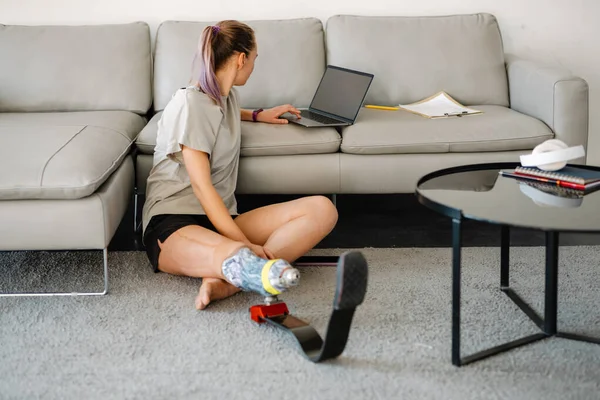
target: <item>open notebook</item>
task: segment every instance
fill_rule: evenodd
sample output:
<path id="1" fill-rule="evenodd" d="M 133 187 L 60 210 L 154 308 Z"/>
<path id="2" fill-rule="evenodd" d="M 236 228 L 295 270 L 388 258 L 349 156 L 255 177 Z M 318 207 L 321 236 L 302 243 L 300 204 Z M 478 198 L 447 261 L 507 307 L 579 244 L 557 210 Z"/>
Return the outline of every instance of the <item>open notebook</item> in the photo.
<path id="1" fill-rule="evenodd" d="M 481 111 L 465 107 L 455 100 L 445 92 L 442 91 L 434 95 L 418 102 L 406 105 L 399 105 L 399 108 L 427 118 L 437 118 L 458 117 L 483 113 Z"/>

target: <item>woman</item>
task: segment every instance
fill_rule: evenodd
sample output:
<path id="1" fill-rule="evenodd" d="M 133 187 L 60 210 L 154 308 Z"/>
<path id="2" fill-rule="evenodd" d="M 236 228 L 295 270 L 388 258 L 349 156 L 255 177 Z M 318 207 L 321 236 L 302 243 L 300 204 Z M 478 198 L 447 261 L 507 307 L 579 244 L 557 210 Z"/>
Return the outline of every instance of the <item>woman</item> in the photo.
<path id="1" fill-rule="evenodd" d="M 331 232 L 337 221 L 337 210 L 326 197 L 313 196 L 264 207 L 239 215 L 234 194 L 237 181 L 241 137 L 240 120 L 284 125 L 288 120 L 278 118 L 287 111 L 300 117 L 300 111 L 288 104 L 265 110 L 240 110 L 235 86 L 244 85 L 251 74 L 258 54 L 253 29 L 237 21 L 223 21 L 202 31 L 194 63 L 194 73 L 191 86 L 178 90 L 166 107 L 159 122 L 153 168 L 148 179 L 147 196 L 143 212 L 144 244 L 154 271 L 203 278 L 195 303 L 197 309 L 204 309 L 211 301 L 228 297 L 241 290 L 254 291 L 263 295 L 276 294 L 286 289 L 284 284 L 277 284 L 279 278 L 293 270 L 289 264 L 307 252 Z M 266 270 L 270 279 L 266 283 L 262 277 Z"/>

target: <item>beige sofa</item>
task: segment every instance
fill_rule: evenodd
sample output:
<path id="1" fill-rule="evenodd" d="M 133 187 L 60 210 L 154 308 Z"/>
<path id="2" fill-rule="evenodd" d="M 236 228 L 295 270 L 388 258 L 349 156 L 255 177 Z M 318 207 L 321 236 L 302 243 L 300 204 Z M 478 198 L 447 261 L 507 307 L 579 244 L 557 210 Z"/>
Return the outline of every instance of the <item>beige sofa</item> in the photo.
<path id="1" fill-rule="evenodd" d="M 493 15 L 476 14 L 441 17 L 368 17 L 340 15 L 329 18 L 325 24 L 314 18 L 247 22 L 255 29 L 259 50 L 255 71 L 246 85 L 240 88 L 242 106 L 249 109 L 290 103 L 298 107 L 308 107 L 327 63 L 373 73 L 375 77 L 364 104 L 394 105 L 415 102 L 443 90 L 462 103 L 484 111 L 484 115 L 438 120 L 429 120 L 409 113 L 361 109 L 355 125 L 338 130 L 332 128 L 308 129 L 294 125 L 272 126 L 242 122 L 242 153 L 238 193 L 303 194 L 378 193 L 409 193 L 414 191 L 418 178 L 437 169 L 464 164 L 500 161 L 517 161 L 519 156 L 547 139 L 559 138 L 571 145 L 580 144 L 587 146 L 588 128 L 588 87 L 586 82 L 564 70 L 505 56 L 499 25 Z M 154 64 L 154 115 L 135 142 L 138 147 L 136 193 L 144 193 L 146 179 L 151 168 L 158 121 L 173 92 L 188 83 L 191 61 L 201 29 L 215 21 L 195 22 L 168 21 L 161 24 L 157 31 Z"/>
<path id="2" fill-rule="evenodd" d="M 0 250 L 39 250 L 98 249 L 104 252 L 104 289 L 94 293 L 66 293 L 70 294 L 104 294 L 108 291 L 107 247 L 131 202 L 134 185 L 134 163 L 130 154 L 133 142 L 147 122 L 145 115 L 151 104 L 151 59 L 149 26 L 144 23 L 96 26 L 0 26 L 0 189 Z"/>
<path id="3" fill-rule="evenodd" d="M 364 103 L 394 105 L 417 101 L 443 90 L 465 105 L 481 109 L 485 114 L 470 117 L 430 120 L 405 112 L 361 109 L 355 125 L 338 130 L 332 128 L 308 129 L 295 125 L 272 125 L 243 122 L 238 194 L 267 194 L 412 193 L 420 176 L 441 168 L 472 163 L 513 161 L 546 139 L 557 137 L 571 145 L 588 145 L 588 87 L 585 81 L 563 70 L 505 56 L 498 23 L 491 14 L 476 14 L 441 17 L 383 17 L 333 16 L 324 23 L 313 18 L 248 22 L 256 31 L 259 55 L 255 70 L 246 86 L 239 88 L 242 106 L 250 109 L 290 103 L 298 107 L 308 106 L 327 64 L 366 71 L 376 75 Z M 133 187 L 131 161 L 125 150 L 135 140 L 135 187 L 137 216 L 141 207 L 137 194 L 144 194 L 161 113 L 175 91 L 189 82 L 192 59 L 201 30 L 215 21 L 195 22 L 167 21 L 157 29 L 151 81 L 148 29 L 144 24 L 75 28 L 27 28 L 5 27 L 0 29 L 0 54 L 15 54 L 0 75 L 0 140 L 8 155 L 0 158 L 0 218 L 7 223 L 0 232 L 0 249 L 94 248 L 105 249 L 124 212 Z M 97 33 L 100 46 L 91 46 L 93 33 Z M 141 116 L 150 108 L 147 125 Z M 74 135 L 84 126 L 86 135 Z"/>

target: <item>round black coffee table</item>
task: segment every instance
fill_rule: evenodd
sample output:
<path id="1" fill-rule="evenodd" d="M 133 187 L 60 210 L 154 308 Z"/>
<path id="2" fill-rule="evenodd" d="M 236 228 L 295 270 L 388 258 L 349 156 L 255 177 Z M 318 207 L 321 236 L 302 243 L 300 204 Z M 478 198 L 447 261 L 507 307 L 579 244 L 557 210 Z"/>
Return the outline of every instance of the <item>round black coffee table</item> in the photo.
<path id="1" fill-rule="evenodd" d="M 502 176 L 499 171 L 512 171 L 520 163 L 496 163 L 469 165 L 440 170 L 422 177 L 417 184 L 416 195 L 420 203 L 452 219 L 453 274 L 452 295 L 452 363 L 458 367 L 524 345 L 553 336 L 600 344 L 600 339 L 557 330 L 558 250 L 560 232 L 600 233 L 600 190 L 580 197 L 576 192 L 563 190 L 556 187 L 542 186 Z M 465 218 L 499 225 L 501 233 L 500 289 L 540 328 L 541 332 L 464 357 L 460 353 L 460 301 L 461 279 L 461 223 Z M 509 287 L 510 227 L 545 231 L 546 264 L 545 279 L 545 305 L 543 318 Z M 600 171 L 599 167 L 575 165 L 587 169 Z"/>

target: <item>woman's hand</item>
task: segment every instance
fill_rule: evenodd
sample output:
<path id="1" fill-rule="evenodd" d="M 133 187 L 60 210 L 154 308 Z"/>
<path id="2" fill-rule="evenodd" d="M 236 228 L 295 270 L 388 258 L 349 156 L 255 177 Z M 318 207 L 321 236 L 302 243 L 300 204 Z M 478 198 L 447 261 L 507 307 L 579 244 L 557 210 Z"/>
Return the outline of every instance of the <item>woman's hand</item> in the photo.
<path id="1" fill-rule="evenodd" d="M 246 244 L 251 250 L 253 252 L 259 257 L 266 259 L 273 259 L 275 258 L 271 252 L 267 249 L 262 246 L 250 243 Z"/>
<path id="2" fill-rule="evenodd" d="M 263 251 L 265 252 L 266 258 L 272 260 L 276 258 L 272 252 L 270 250 L 263 246 Z"/>
<path id="3" fill-rule="evenodd" d="M 266 123 L 277 124 L 287 124 L 289 121 L 286 119 L 278 118 L 287 112 L 294 114 L 297 118 L 301 118 L 299 110 L 291 105 L 288 104 L 275 107 L 270 109 L 266 109 L 258 114 L 257 121 Z"/>

